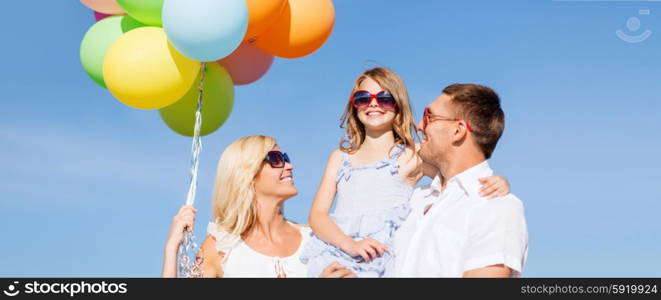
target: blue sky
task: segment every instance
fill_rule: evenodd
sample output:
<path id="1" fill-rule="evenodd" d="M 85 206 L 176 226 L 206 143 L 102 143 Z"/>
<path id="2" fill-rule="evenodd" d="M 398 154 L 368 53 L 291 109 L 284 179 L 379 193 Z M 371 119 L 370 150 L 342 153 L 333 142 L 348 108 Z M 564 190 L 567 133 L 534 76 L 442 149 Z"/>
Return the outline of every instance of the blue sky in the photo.
<path id="1" fill-rule="evenodd" d="M 256 134 L 273 135 L 293 160 L 299 195 L 286 202 L 286 215 L 292 220 L 304 223 L 327 157 L 340 139 L 339 119 L 354 78 L 367 68 L 383 65 L 396 70 L 407 84 L 417 118 L 446 85 L 460 81 L 489 85 L 500 94 L 507 119 L 505 132 L 490 163 L 496 172 L 509 178 L 514 193 L 524 202 L 530 235 L 529 258 L 523 275 L 533 277 L 582 276 L 661 276 L 661 226 L 661 164 L 658 155 L 661 144 L 661 111 L 659 81 L 661 73 L 661 3 L 623 1 L 619 2 L 489 1 L 419 1 L 335 0 L 336 22 L 332 36 L 317 53 L 295 60 L 277 59 L 265 77 L 252 85 L 237 87 L 234 110 L 224 127 L 203 139 L 197 205 L 199 209 L 196 232 L 201 241 L 210 218 L 211 192 L 217 161 L 223 149 L 236 138 Z M 162 123 L 156 111 L 142 111 L 126 107 L 89 79 L 79 64 L 79 42 L 94 20 L 91 11 L 77 1 L 9 1 L 3 5 L 6 12 L 0 22 L 2 35 L 0 83 L 0 237 L 0 276 L 107 276 L 152 277 L 160 274 L 163 247 L 172 217 L 184 202 L 189 180 L 190 140 L 173 132 Z M 614 34 L 619 28 L 633 36 L 649 29 L 653 34 L 642 43 L 626 43 Z M 637 32 L 628 31 L 627 18 L 638 17 L 642 24 Z M 649 8 L 649 15 L 638 12 Z"/>

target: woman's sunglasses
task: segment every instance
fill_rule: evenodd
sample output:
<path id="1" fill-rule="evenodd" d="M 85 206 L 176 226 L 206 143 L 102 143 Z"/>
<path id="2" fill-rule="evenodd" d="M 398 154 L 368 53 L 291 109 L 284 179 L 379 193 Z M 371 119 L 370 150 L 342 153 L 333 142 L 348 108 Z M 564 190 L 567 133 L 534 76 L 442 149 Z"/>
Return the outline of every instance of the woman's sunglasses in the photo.
<path id="1" fill-rule="evenodd" d="M 287 154 L 279 151 L 269 151 L 266 156 L 265 161 L 269 163 L 273 168 L 282 168 L 284 167 L 286 163 L 290 163 L 290 160 Z"/>
<path id="2" fill-rule="evenodd" d="M 350 100 L 355 108 L 359 110 L 363 110 L 367 108 L 373 100 L 371 99 L 376 99 L 377 103 L 379 107 L 385 110 L 389 110 L 393 111 L 397 109 L 397 104 L 396 100 L 393 95 L 386 91 L 381 91 L 376 94 L 371 94 L 370 92 L 362 90 L 356 90 L 352 95 Z"/>

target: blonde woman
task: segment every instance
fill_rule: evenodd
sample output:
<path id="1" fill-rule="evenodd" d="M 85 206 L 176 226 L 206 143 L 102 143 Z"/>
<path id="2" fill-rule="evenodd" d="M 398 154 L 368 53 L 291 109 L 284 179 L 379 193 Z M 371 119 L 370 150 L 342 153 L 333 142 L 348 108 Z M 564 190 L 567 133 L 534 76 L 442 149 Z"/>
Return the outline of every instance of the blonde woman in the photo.
<path id="1" fill-rule="evenodd" d="M 213 199 L 213 222 L 208 224 L 206 237 L 197 256 L 201 259 L 202 277 L 306 277 L 307 272 L 299 257 L 302 246 L 310 236 L 310 227 L 293 223 L 285 219 L 282 213 L 283 203 L 298 193 L 293 180 L 293 167 L 286 153 L 281 152 L 274 139 L 266 136 L 251 136 L 238 139 L 227 147 L 221 156 L 218 166 Z M 184 234 L 184 230 L 193 231 L 196 209 L 190 206 L 183 206 L 173 220 L 165 249 L 162 277 L 176 277 L 176 255 Z M 353 272 L 336 263 L 331 263 L 323 271 L 320 277 L 356 277 Z"/>

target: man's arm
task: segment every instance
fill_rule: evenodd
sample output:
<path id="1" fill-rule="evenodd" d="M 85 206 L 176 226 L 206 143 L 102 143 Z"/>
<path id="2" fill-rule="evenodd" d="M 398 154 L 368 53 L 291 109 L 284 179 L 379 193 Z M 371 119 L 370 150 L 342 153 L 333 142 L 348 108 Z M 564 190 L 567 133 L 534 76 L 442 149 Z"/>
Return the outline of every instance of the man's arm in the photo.
<path id="1" fill-rule="evenodd" d="M 515 196 L 510 194 L 506 196 L 492 200 L 484 200 L 472 213 L 468 233 L 469 241 L 464 249 L 461 272 L 464 277 L 519 277 L 526 261 L 528 236 L 522 202 Z"/>
<path id="2" fill-rule="evenodd" d="M 464 272 L 463 277 L 466 278 L 510 278 L 512 273 L 511 269 L 507 267 L 503 264 L 496 264 L 498 265 L 493 265 L 481 268 L 471 270 Z"/>

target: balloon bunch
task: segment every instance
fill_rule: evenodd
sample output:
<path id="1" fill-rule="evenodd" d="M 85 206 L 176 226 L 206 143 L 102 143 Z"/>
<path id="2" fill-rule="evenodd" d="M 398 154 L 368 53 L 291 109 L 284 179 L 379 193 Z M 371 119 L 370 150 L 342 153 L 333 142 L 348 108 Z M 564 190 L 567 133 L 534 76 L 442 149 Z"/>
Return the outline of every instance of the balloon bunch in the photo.
<path id="1" fill-rule="evenodd" d="M 319 49 L 329 37 L 334 23 L 334 8 L 331 0 L 80 0 L 92 10 L 97 21 L 86 33 L 81 43 L 80 54 L 82 66 L 94 82 L 107 89 L 121 102 L 131 107 L 147 110 L 158 109 L 162 119 L 174 132 L 193 137 L 190 184 L 186 204 L 194 205 L 201 143 L 200 136 L 210 134 L 222 126 L 231 112 L 234 99 L 234 86 L 252 83 L 262 77 L 273 63 L 274 57 L 293 58 L 305 56 Z M 200 260 L 190 260 L 189 253 L 197 248 L 194 233 L 186 231 L 177 259 L 177 273 L 179 277 L 201 277 Z"/>
<path id="2" fill-rule="evenodd" d="M 204 105 L 200 135 L 207 135 L 220 128 L 230 115 L 234 99 L 234 86 L 250 84 L 261 78 L 270 69 L 275 57 L 296 58 L 308 55 L 320 48 L 330 36 L 334 23 L 334 8 L 331 0 L 80 0 L 83 4 L 92 9 L 97 22 L 86 33 L 81 43 L 80 54 L 82 66 L 94 82 L 107 89 L 120 101 L 130 107 L 147 110 L 158 109 L 163 122 L 174 131 L 185 136 L 193 136 L 202 64 L 207 61 L 203 86 Z"/>

